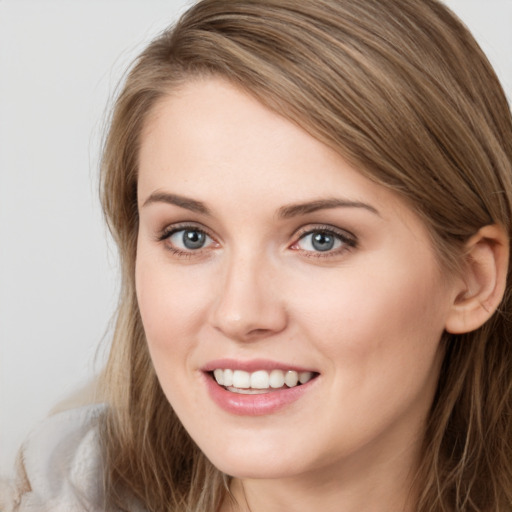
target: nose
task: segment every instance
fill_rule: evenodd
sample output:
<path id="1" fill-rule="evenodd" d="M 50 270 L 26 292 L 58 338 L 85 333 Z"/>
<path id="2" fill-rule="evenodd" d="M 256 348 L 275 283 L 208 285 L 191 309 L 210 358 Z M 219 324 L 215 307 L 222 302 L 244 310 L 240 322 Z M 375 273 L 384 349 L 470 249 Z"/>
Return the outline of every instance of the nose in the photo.
<path id="1" fill-rule="evenodd" d="M 271 336 L 284 330 L 288 321 L 283 295 L 280 291 L 277 277 L 278 272 L 265 258 L 252 256 L 246 257 L 232 257 L 226 264 L 226 268 L 219 282 L 216 299 L 211 309 L 211 325 L 230 339 L 244 342 L 257 340 Z"/>

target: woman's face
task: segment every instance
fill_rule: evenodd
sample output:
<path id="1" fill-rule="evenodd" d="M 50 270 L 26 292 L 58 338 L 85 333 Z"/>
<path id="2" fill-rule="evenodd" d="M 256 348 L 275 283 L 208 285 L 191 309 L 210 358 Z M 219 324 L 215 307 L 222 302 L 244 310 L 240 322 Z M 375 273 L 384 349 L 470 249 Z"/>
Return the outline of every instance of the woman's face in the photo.
<path id="1" fill-rule="evenodd" d="M 441 272 L 425 228 L 412 211 L 390 191 L 366 179 L 337 154 L 297 126 L 270 111 L 249 96 L 219 78 L 191 81 L 156 105 L 146 123 L 141 142 L 138 191 L 140 219 L 136 271 L 137 295 L 150 353 L 164 393 L 196 443 L 217 467 L 229 474 L 241 477 L 269 478 L 337 471 L 355 471 L 417 451 L 437 381 L 441 357 L 439 341 L 454 298 L 454 286 Z"/>

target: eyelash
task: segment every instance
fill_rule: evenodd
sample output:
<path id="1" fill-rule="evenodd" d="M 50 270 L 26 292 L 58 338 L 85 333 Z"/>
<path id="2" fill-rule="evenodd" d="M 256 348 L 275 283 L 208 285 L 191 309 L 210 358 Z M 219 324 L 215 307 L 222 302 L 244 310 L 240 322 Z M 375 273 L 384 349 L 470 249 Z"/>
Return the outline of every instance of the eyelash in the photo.
<path id="1" fill-rule="evenodd" d="M 337 256 L 345 252 L 356 248 L 358 244 L 357 239 L 354 235 L 346 231 L 327 225 L 311 225 L 300 229 L 295 237 L 295 241 L 288 247 L 292 250 L 300 251 L 305 257 L 314 258 L 327 258 Z M 299 242 L 303 240 L 308 236 L 318 233 L 325 236 L 332 237 L 341 242 L 341 247 L 334 250 L 317 251 L 304 250 L 298 247 Z M 157 239 L 160 242 L 166 242 L 175 234 L 182 231 L 190 231 L 199 233 L 211 239 L 214 243 L 218 243 L 212 235 L 202 228 L 196 225 L 190 224 L 183 224 L 166 227 L 158 236 Z M 203 252 L 202 248 L 195 250 L 183 250 L 171 245 L 170 243 L 166 243 L 166 249 L 176 256 L 183 258 L 189 258 L 197 256 Z"/>

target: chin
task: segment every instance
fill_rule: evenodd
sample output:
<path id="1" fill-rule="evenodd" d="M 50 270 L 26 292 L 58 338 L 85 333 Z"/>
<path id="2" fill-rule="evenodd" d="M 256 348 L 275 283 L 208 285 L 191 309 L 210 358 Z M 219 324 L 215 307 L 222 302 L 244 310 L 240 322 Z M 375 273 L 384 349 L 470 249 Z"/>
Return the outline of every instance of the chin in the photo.
<path id="1" fill-rule="evenodd" d="M 298 473 L 296 465 L 283 463 L 282 462 L 275 464 L 271 461 L 265 461 L 255 460 L 248 458 L 243 461 L 235 461 L 222 458 L 222 460 L 216 460 L 210 459 L 216 468 L 229 476 L 241 479 L 276 479 L 293 476 L 294 474 Z"/>
<path id="2" fill-rule="evenodd" d="M 226 434 L 228 442 L 219 442 L 209 446 L 200 446 L 203 452 L 216 468 L 228 475 L 242 479 L 248 478 L 253 479 L 278 479 L 304 473 L 318 465 L 315 460 L 308 460 L 303 448 L 291 445 L 280 437 L 265 440 L 256 435 L 256 439 L 252 442 L 245 440 L 237 442 Z"/>

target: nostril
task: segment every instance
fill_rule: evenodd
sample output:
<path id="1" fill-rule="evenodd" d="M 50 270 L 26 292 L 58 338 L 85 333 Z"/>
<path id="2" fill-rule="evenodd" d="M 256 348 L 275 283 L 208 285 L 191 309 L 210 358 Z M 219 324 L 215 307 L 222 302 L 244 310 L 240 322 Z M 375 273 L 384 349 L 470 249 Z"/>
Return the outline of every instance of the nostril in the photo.
<path id="1" fill-rule="evenodd" d="M 270 329 L 256 328 L 258 329 L 254 329 L 248 332 L 247 336 L 250 337 L 260 337 L 272 331 Z"/>

